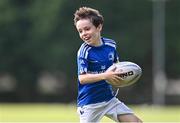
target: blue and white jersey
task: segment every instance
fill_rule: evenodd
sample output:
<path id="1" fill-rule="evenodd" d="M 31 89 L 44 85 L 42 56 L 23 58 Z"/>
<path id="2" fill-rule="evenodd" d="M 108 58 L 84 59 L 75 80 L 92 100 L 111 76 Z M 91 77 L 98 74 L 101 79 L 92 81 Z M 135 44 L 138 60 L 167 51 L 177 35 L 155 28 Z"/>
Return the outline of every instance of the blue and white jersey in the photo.
<path id="1" fill-rule="evenodd" d="M 100 73 L 104 72 L 114 63 L 118 61 L 118 57 L 116 49 L 116 45 L 115 41 L 106 38 L 102 38 L 103 43 L 104 44 L 98 47 L 91 46 L 85 43 L 82 44 L 78 51 L 77 57 L 78 71 L 78 75 L 88 73 Z M 79 79 L 78 81 L 78 94 L 77 105 L 80 106 L 97 103 L 101 102 L 108 101 L 114 97 L 114 93 L 111 85 L 106 82 L 105 80 L 93 83 L 87 84 L 80 84 Z"/>

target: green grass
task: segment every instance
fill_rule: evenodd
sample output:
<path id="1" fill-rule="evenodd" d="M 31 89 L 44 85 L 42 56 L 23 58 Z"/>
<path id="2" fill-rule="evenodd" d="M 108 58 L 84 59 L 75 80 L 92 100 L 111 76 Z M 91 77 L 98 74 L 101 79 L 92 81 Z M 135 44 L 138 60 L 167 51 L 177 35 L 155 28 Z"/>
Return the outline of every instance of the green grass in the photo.
<path id="1" fill-rule="evenodd" d="M 75 105 L 71 105 L 53 104 L 0 104 L 0 122 L 77 122 L 79 121 L 78 116 L 76 112 L 76 108 Z M 166 106 L 162 107 L 154 106 L 149 106 L 145 105 L 147 106 L 130 106 L 139 117 L 145 122 L 180 122 L 180 106 Z M 102 122 L 113 122 L 107 118 L 103 118 Z"/>

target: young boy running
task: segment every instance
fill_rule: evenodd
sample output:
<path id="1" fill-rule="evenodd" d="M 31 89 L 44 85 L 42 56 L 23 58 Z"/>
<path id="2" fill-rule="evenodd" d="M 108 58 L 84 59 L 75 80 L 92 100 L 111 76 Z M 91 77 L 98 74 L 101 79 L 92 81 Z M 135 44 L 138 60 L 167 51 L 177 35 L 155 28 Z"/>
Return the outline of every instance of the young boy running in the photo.
<path id="1" fill-rule="evenodd" d="M 105 116 L 106 116 L 117 122 L 142 122 L 133 112 L 130 108 L 127 107 L 124 103 L 117 99 L 114 93 L 111 85 L 105 81 L 112 81 L 117 82 L 121 80 L 121 78 L 117 76 L 119 73 L 113 71 L 106 71 L 108 67 L 109 67 L 114 63 L 118 62 L 118 57 L 116 49 L 116 44 L 114 40 L 106 38 L 101 36 L 101 33 L 103 25 L 103 16 L 99 12 L 99 11 L 92 8 L 86 7 L 82 7 L 75 11 L 74 18 L 74 24 L 78 32 L 80 37 L 84 42 L 79 49 L 77 54 L 78 74 L 78 95 L 77 104 L 78 108 L 77 110 L 80 117 L 80 123 L 98 122 Z"/>

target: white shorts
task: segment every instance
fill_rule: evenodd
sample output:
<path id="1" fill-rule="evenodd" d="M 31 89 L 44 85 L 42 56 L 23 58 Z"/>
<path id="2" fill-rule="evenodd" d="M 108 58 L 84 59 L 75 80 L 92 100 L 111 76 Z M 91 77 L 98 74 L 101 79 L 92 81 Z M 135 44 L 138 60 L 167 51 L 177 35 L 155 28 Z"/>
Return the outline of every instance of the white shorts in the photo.
<path id="1" fill-rule="evenodd" d="M 104 102 L 93 104 L 86 105 L 82 107 L 78 107 L 77 111 L 80 117 L 80 123 L 98 122 L 104 117 L 102 116 L 106 116 L 113 120 L 117 122 L 119 122 L 117 118 L 118 115 L 125 114 L 131 114 L 134 112 L 129 108 L 122 102 L 115 97 L 113 98 L 109 101 L 108 102 Z"/>

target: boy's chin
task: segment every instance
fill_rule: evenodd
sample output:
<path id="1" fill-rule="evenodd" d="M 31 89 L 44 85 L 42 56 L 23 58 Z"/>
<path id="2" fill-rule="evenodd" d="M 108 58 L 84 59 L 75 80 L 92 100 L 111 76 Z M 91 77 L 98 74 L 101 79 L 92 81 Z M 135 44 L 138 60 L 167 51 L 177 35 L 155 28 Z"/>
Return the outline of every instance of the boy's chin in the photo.
<path id="1" fill-rule="evenodd" d="M 86 40 L 85 42 L 89 45 L 92 45 L 92 42 Z"/>

